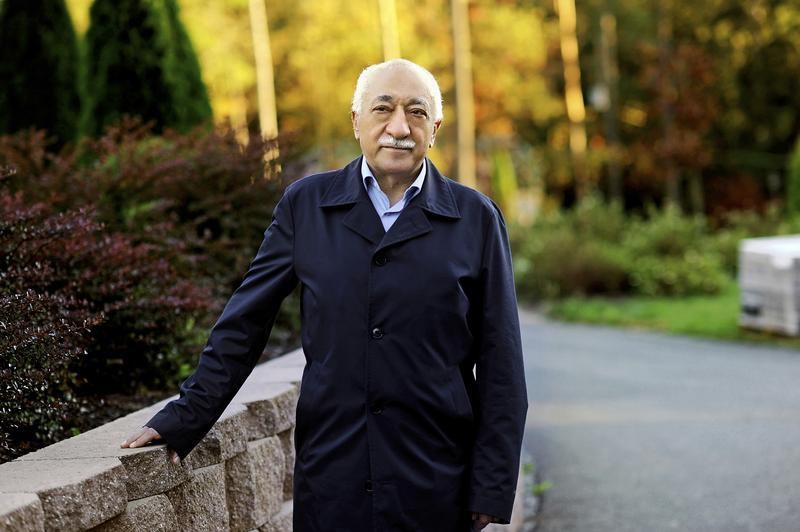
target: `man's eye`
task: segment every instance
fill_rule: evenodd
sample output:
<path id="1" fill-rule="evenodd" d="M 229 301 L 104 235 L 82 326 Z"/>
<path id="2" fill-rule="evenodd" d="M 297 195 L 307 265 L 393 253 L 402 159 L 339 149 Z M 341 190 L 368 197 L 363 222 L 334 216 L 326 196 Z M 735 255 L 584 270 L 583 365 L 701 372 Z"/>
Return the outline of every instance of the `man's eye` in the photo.
<path id="1" fill-rule="evenodd" d="M 421 117 L 427 117 L 427 112 L 421 109 L 412 109 L 411 112 L 413 115 Z"/>
<path id="2" fill-rule="evenodd" d="M 390 111 L 389 107 L 385 106 L 378 106 L 373 109 L 374 112 L 386 112 Z"/>

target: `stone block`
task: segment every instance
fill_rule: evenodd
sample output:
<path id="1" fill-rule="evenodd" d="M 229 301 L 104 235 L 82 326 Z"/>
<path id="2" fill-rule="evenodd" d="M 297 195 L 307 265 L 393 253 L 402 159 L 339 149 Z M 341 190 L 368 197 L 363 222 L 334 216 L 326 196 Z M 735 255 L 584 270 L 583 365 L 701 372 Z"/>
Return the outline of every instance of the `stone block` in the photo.
<path id="1" fill-rule="evenodd" d="M 161 494 L 129 502 L 124 512 L 120 515 L 94 528 L 91 532 L 130 532 L 173 531 L 178 530 L 178 522 L 173 508 L 166 495 Z"/>
<path id="2" fill-rule="evenodd" d="M 219 464 L 193 470 L 189 480 L 165 493 L 173 507 L 178 523 L 178 530 L 212 532 L 229 530 L 229 518 L 226 504 L 225 481 L 225 472 L 224 465 Z"/>
<path id="3" fill-rule="evenodd" d="M 282 504 L 279 512 L 272 516 L 270 520 L 259 528 L 259 532 L 292 532 L 293 528 L 293 501 L 289 500 Z"/>
<path id="4" fill-rule="evenodd" d="M 285 469 L 283 487 L 283 492 L 284 500 L 289 500 L 293 498 L 293 482 L 295 458 L 294 433 L 294 428 L 279 434 L 285 459 Z"/>
<path id="5" fill-rule="evenodd" d="M 177 464 L 173 463 L 168 454 L 164 445 L 146 448 L 141 452 L 121 456 L 120 459 L 127 472 L 127 481 L 126 485 L 129 501 L 148 497 L 165 492 L 189 479 L 189 468 L 185 463 Z"/>
<path id="6" fill-rule="evenodd" d="M 225 463 L 227 499 L 230 516 L 230 527 L 232 532 L 244 532 L 260 526 L 278 511 L 283 501 L 283 488 L 285 461 L 280 438 L 273 436 L 248 443 L 247 451 L 230 459 Z"/>
<path id="7" fill-rule="evenodd" d="M 30 493 L 38 495 L 44 516 L 44 530 L 83 530 L 97 525 L 123 512 L 127 503 L 125 470 L 119 460 L 111 458 L 100 458 L 88 460 L 18 460 L 0 465 L 0 493 Z"/>
<path id="8" fill-rule="evenodd" d="M 292 383 L 265 383 L 254 380 L 246 383 L 234 398 L 234 402 L 244 404 L 248 410 L 247 432 L 249 440 L 256 440 L 275 435 L 293 427 L 295 423 L 295 414 L 298 395 L 298 388 Z"/>
<path id="9" fill-rule="evenodd" d="M 305 356 L 301 348 L 295 350 L 268 361 L 265 363 L 260 365 L 255 368 L 259 371 L 268 371 L 276 367 L 288 367 L 295 366 L 304 367 L 306 363 Z"/>
<path id="10" fill-rule="evenodd" d="M 246 406 L 236 403 L 231 403 L 219 419 L 198 445 L 190 452 L 185 461 L 191 469 L 196 469 L 220 463 L 246 450 L 248 438 L 247 431 L 249 420 L 249 412 Z"/>
<path id="11" fill-rule="evenodd" d="M 55 461 L 50 467 L 57 467 L 61 460 L 80 459 L 119 459 L 126 471 L 126 483 L 128 500 L 143 498 L 164 492 L 189 479 L 189 468 L 184 464 L 174 464 L 169 458 L 165 445 L 151 445 L 134 449 L 120 449 L 121 442 L 145 423 L 164 402 L 162 402 L 76 436 L 23 456 L 17 461 Z"/>
<path id="12" fill-rule="evenodd" d="M 44 525 L 45 521 L 42 506 L 39 499 L 35 494 L 25 493 L 14 493 L 12 494 L 0 494 L 0 532 L 18 532 L 22 531 L 41 532 L 45 530 Z"/>

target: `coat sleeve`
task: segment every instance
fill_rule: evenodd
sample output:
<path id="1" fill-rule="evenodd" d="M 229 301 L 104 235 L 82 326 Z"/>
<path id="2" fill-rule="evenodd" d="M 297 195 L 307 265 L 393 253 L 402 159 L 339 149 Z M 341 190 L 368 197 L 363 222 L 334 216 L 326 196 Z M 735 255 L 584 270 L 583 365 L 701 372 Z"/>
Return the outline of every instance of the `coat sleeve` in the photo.
<path id="1" fill-rule="evenodd" d="M 288 191 L 275 207 L 271 223 L 265 232 L 264 239 L 243 280 L 231 297 L 211 332 L 200 357 L 197 370 L 181 384 L 179 397 L 169 403 L 145 424 L 157 431 L 171 448 L 175 449 L 181 458 L 185 457 L 200 441 L 220 416 L 251 372 L 262 353 L 281 303 L 297 284 L 293 263 L 294 236 L 292 209 Z"/>
<path id="2" fill-rule="evenodd" d="M 527 407 L 527 396 L 519 322 L 509 243 L 505 225 L 499 209 L 493 204 L 492 214 L 485 237 L 479 286 L 478 333 L 476 340 L 477 430 L 472 456 L 469 509 L 474 512 L 483 513 L 496 517 L 506 525 L 509 521 L 514 500 Z"/>

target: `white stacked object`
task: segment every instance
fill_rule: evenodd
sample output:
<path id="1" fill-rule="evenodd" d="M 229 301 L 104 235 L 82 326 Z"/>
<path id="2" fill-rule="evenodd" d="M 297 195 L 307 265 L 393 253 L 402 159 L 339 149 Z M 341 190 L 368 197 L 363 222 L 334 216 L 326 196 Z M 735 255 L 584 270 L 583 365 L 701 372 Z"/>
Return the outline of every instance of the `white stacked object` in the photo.
<path id="1" fill-rule="evenodd" d="M 788 235 L 787 236 L 756 238 L 741 240 L 739 247 L 739 273 L 738 277 L 741 296 L 740 326 L 744 327 L 771 331 L 794 336 L 800 335 L 800 235 Z"/>

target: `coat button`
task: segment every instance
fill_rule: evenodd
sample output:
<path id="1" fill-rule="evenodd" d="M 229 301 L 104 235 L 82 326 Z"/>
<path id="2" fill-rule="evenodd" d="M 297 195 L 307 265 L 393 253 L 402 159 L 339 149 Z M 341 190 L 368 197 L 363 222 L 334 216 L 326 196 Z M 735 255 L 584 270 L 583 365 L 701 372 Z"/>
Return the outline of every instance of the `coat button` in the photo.
<path id="1" fill-rule="evenodd" d="M 382 329 L 378 327 L 374 327 L 371 333 L 372 338 L 377 339 L 381 339 L 384 335 L 384 333 Z"/>
<path id="2" fill-rule="evenodd" d="M 372 404 L 371 411 L 373 414 L 378 415 L 382 414 L 383 410 L 383 406 L 381 403 L 377 402 Z"/>
<path id="3" fill-rule="evenodd" d="M 383 266 L 387 264 L 388 262 L 388 258 L 387 256 L 383 254 L 378 254 L 380 255 L 376 255 L 373 261 L 376 266 Z"/>
<path id="4" fill-rule="evenodd" d="M 365 483 L 365 489 L 368 493 L 372 493 L 373 492 L 373 488 L 371 480 L 367 480 Z"/>

